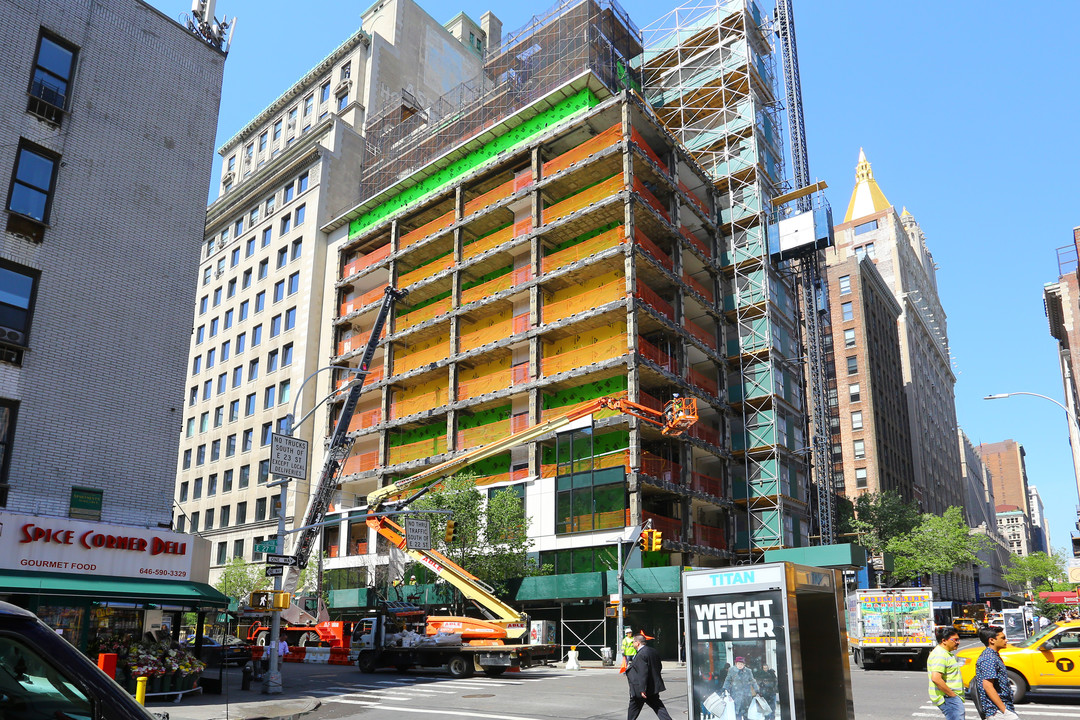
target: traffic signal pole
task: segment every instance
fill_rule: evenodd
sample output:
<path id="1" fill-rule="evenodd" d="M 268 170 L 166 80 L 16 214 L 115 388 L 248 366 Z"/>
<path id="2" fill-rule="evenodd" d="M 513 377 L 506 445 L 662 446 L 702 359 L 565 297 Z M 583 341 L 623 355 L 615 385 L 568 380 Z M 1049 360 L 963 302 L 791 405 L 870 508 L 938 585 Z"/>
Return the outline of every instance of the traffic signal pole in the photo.
<path id="1" fill-rule="evenodd" d="M 262 694 L 281 694 L 283 690 L 280 668 L 281 659 L 278 655 L 281 625 L 281 610 L 275 609 L 271 612 L 270 655 L 269 671 L 263 679 Z M 287 492 L 290 478 L 281 476 L 278 480 L 268 486 L 278 485 L 281 489 L 278 516 L 277 541 L 277 553 L 283 555 L 285 551 Z M 282 592 L 283 574 L 274 577 L 274 592 Z M 291 416 L 287 416 L 284 434 L 291 435 L 292 431 L 291 422 Z"/>
<path id="2" fill-rule="evenodd" d="M 625 540 L 626 533 L 617 539 L 617 606 L 616 610 L 617 622 L 617 629 L 616 646 L 618 650 L 616 654 L 617 658 L 623 655 L 622 648 L 622 641 L 624 633 L 624 598 L 623 585 L 625 566 L 623 559 L 622 546 L 624 542 L 630 542 L 630 549 L 627 555 L 627 561 L 642 532 L 642 526 L 634 526 L 630 534 L 630 540 Z"/>

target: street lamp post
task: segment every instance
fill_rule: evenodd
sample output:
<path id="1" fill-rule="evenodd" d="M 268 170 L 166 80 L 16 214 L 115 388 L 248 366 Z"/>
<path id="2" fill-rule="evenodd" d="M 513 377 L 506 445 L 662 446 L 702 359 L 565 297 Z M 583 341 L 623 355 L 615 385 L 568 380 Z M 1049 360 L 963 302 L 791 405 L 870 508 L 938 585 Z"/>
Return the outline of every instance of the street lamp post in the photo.
<path id="1" fill-rule="evenodd" d="M 1051 402 L 1059 406 L 1065 413 L 1069 422 L 1069 437 L 1073 463 L 1075 481 L 1077 486 L 1078 499 L 1080 499 L 1080 424 L 1074 412 L 1061 402 L 1049 396 L 1037 393 L 1020 391 L 1005 393 L 991 394 L 984 397 L 985 400 L 1005 399 L 1014 396 L 1023 395 L 1037 397 Z M 1080 505 L 1077 505 L 1077 528 L 1080 529 Z"/>

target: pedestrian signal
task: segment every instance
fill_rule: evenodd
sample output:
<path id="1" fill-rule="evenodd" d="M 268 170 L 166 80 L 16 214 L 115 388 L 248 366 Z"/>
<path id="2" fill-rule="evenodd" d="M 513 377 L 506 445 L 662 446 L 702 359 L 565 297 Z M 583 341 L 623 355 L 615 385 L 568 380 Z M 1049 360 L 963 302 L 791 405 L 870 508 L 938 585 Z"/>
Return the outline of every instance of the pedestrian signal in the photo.
<path id="1" fill-rule="evenodd" d="M 259 591 L 257 592 L 252 592 L 249 597 L 249 605 L 253 608 L 263 610 L 285 610 L 290 607 L 292 600 L 291 593 L 274 591 Z"/>
<path id="2" fill-rule="evenodd" d="M 447 544 L 450 544 L 454 542 L 456 535 L 456 522 L 453 520 L 448 520 L 446 527 L 445 535 L 444 539 Z"/>
<path id="3" fill-rule="evenodd" d="M 662 532 L 655 530 L 651 532 L 650 550 L 655 552 L 662 550 Z"/>

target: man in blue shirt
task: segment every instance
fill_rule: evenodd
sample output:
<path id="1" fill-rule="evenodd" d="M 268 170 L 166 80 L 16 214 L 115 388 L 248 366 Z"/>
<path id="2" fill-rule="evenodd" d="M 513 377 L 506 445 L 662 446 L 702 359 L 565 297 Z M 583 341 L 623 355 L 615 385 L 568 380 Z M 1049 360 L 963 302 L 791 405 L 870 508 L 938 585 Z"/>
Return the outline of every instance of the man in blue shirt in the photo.
<path id="1" fill-rule="evenodd" d="M 998 652 L 1007 645 L 1006 635 L 1000 627 L 988 626 L 980 629 L 980 638 L 986 647 L 977 660 L 975 678 L 978 695 L 976 699 L 980 704 L 984 716 L 996 720 L 1018 720 L 1013 703 L 1013 690 L 1004 664 Z"/>

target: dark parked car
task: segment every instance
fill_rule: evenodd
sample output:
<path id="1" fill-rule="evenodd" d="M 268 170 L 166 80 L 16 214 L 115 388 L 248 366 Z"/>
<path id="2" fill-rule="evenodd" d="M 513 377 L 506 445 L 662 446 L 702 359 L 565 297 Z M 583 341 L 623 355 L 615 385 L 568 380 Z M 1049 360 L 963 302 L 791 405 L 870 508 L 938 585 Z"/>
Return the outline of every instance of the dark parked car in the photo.
<path id="1" fill-rule="evenodd" d="M 27 611 L 0 601 L 0 716 L 7 720 L 37 720 L 41 718 L 93 718 L 97 720 L 156 720 L 130 695 L 59 635 Z"/>
<path id="2" fill-rule="evenodd" d="M 226 636 L 222 639 L 216 639 L 203 635 L 202 640 L 201 659 L 210 666 L 216 666 L 220 664 L 229 665 L 242 665 L 252 659 L 252 649 L 251 645 L 233 636 Z M 195 638 L 192 637 L 183 642 L 183 647 L 190 652 L 195 652 Z"/>

